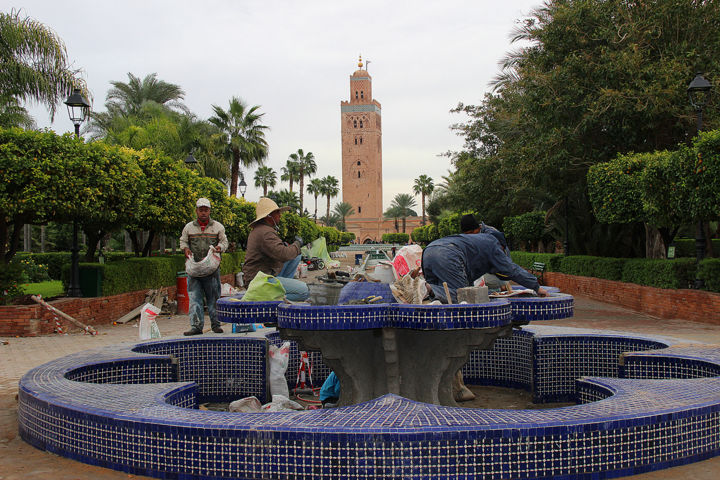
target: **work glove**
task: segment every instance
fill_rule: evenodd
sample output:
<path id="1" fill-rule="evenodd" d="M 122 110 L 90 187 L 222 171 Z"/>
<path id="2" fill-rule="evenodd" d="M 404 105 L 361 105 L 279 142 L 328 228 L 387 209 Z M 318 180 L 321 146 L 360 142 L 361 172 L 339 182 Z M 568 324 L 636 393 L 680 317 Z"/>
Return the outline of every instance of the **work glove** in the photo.
<path id="1" fill-rule="evenodd" d="M 298 236 L 295 236 L 295 242 L 298 242 L 300 247 L 302 247 L 304 245 L 304 241 L 303 241 L 302 237 Z"/>

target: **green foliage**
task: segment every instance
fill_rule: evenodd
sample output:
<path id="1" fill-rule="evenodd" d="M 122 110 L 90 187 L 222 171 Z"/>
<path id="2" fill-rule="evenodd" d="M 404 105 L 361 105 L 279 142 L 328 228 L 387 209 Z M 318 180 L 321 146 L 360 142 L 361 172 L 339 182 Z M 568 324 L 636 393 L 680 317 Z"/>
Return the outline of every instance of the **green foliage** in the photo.
<path id="1" fill-rule="evenodd" d="M 47 273 L 50 279 L 55 280 L 60 280 L 62 276 L 63 265 L 69 265 L 71 261 L 71 254 L 68 252 L 49 252 L 45 253 L 24 253 L 18 254 L 15 258 L 19 261 L 28 259 L 37 264 L 47 265 Z"/>
<path id="2" fill-rule="evenodd" d="M 528 212 L 522 215 L 511 217 L 505 217 L 503 224 L 503 231 L 511 245 L 518 246 L 522 245 L 534 250 L 537 246 L 537 243 L 545 237 L 545 212 Z"/>
<path id="3" fill-rule="evenodd" d="M 565 257 L 561 254 L 537 253 L 533 252 L 511 251 L 511 258 L 513 262 L 526 269 L 530 269 L 535 262 L 545 263 L 546 267 L 546 271 L 553 271 L 560 272 L 561 270 L 560 264 Z"/>
<path id="4" fill-rule="evenodd" d="M 716 258 L 711 259 L 706 259 L 701 262 L 698 271 L 698 276 L 704 280 L 706 289 L 715 292 L 720 292 L 720 259 Z"/>
<path id="5" fill-rule="evenodd" d="M 171 286 L 176 284 L 177 273 L 185 269 L 185 255 L 170 255 L 168 256 L 134 258 L 102 264 L 90 263 L 80 263 L 81 269 L 94 269 L 99 270 L 102 277 L 102 295 L 107 296 L 146 289 L 154 289 L 166 286 Z M 222 275 L 239 272 L 244 258 L 244 252 L 227 252 L 222 254 L 220 269 Z M 69 277 L 69 264 L 63 271 L 63 285 L 66 290 Z"/>
<path id="6" fill-rule="evenodd" d="M 48 265 L 36 262 L 32 256 L 21 259 L 17 259 L 18 264 L 22 267 L 23 272 L 22 279 L 22 283 L 35 283 L 50 280 Z"/>
<path id="7" fill-rule="evenodd" d="M 675 239 L 674 242 L 676 248 L 675 253 L 675 257 L 696 257 L 696 243 L 695 239 L 683 238 L 681 239 Z M 720 252 L 720 239 L 712 239 L 713 251 L 717 253 Z"/>
<path id="8" fill-rule="evenodd" d="M 411 234 L 411 237 L 415 243 L 419 243 L 425 245 L 435 240 L 440 237 L 438 233 L 438 229 L 437 225 L 433 224 L 427 225 L 415 228 Z"/>
<path id="9" fill-rule="evenodd" d="M 16 297 L 24 294 L 24 290 L 21 284 L 23 276 L 23 267 L 16 261 L 5 264 L 6 263 L 0 263 L 0 304 L 5 305 L 9 304 Z"/>
<path id="10" fill-rule="evenodd" d="M 627 259 L 623 268 L 621 281 L 662 288 L 669 288 L 673 289 L 686 288 L 694 282 L 696 267 L 694 260 L 690 259 L 663 260 L 653 259 Z"/>
<path id="11" fill-rule="evenodd" d="M 462 233 L 460 226 L 460 219 L 464 213 L 458 213 L 456 212 L 446 216 L 439 221 L 437 227 L 438 237 L 441 238 L 446 236 L 451 235 Z"/>
<path id="12" fill-rule="evenodd" d="M 256 204 L 252 202 L 248 202 L 243 199 L 229 197 L 229 206 L 232 213 L 232 221 L 223 224 L 225 227 L 227 239 L 236 244 L 236 249 L 247 244 L 247 240 L 250 230 L 249 224 L 255 219 L 256 209 Z"/>
<path id="13" fill-rule="evenodd" d="M 310 219 L 298 215 L 291 211 L 283 213 L 280 221 L 278 225 L 280 237 L 287 243 L 292 243 L 296 236 L 300 236 L 305 243 L 310 243 L 321 235 L 319 227 Z M 329 238 L 327 243 L 331 243 Z"/>
<path id="14" fill-rule="evenodd" d="M 409 240 L 410 235 L 406 233 L 386 233 L 382 235 L 382 243 L 390 243 L 407 244 Z"/>

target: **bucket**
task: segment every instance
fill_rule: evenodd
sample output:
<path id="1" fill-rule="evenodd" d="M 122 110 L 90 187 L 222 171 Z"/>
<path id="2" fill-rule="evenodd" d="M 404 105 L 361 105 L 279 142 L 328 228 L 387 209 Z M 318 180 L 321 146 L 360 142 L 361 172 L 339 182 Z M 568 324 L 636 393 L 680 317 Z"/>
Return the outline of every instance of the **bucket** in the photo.
<path id="1" fill-rule="evenodd" d="M 344 285 L 340 283 L 309 283 L 308 287 L 310 295 L 308 301 L 314 305 L 337 305 L 340 292 Z"/>
<path id="2" fill-rule="evenodd" d="M 187 273 L 183 271 L 177 273 L 176 286 L 177 314 L 188 314 L 189 310 L 188 278 Z"/>

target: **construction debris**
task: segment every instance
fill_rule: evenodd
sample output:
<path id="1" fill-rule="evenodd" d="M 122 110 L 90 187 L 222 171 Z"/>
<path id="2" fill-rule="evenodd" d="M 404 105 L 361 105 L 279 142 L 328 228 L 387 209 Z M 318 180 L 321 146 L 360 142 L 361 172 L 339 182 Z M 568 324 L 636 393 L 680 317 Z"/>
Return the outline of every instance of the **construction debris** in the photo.
<path id="1" fill-rule="evenodd" d="M 32 295 L 31 298 L 34 301 L 44 307 L 52 313 L 56 314 L 69 321 L 91 335 L 97 335 L 97 331 L 92 327 L 84 324 L 77 320 L 71 316 L 59 310 L 46 302 L 39 296 Z"/>
<path id="2" fill-rule="evenodd" d="M 171 314 L 175 312 L 177 307 L 176 302 L 168 302 L 168 295 L 167 288 L 150 290 L 146 293 L 145 300 L 143 303 L 131 311 L 121 317 L 114 322 L 117 324 L 123 324 L 132 321 L 140 316 L 142 309 L 145 304 L 149 303 L 161 309 L 163 313 L 167 313 Z"/>

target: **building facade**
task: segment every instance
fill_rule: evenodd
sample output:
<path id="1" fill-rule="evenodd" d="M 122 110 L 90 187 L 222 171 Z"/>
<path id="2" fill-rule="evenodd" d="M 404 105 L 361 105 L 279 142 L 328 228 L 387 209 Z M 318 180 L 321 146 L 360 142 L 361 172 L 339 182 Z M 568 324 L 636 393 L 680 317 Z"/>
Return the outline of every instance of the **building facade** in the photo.
<path id="1" fill-rule="evenodd" d="M 358 68 L 350 77 L 350 92 L 349 101 L 341 101 L 342 180 L 342 199 L 353 207 L 355 214 L 346 218 L 346 230 L 355 234 L 357 243 L 381 242 L 382 234 L 396 232 L 394 220 L 384 220 L 383 213 L 382 168 L 382 139 L 381 104 L 372 97 L 372 80 L 360 57 Z M 408 233 L 421 222 L 418 217 L 407 217 L 406 222 L 406 232 Z"/>

